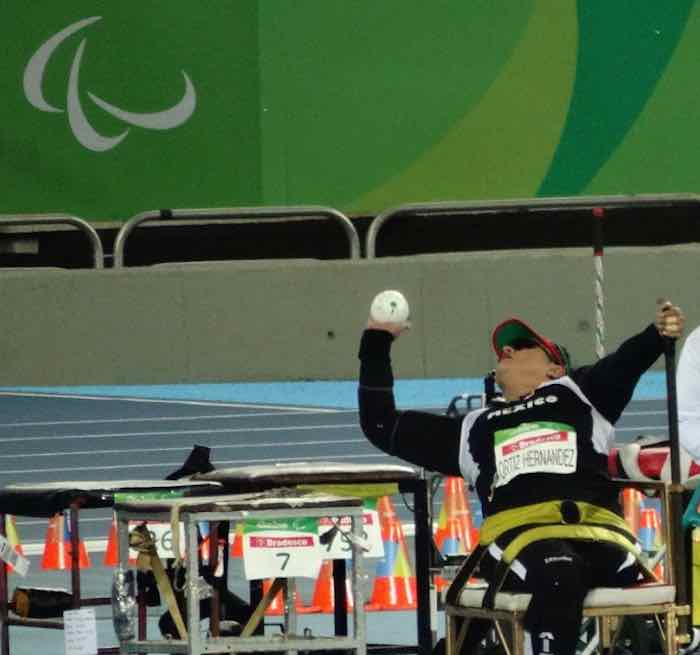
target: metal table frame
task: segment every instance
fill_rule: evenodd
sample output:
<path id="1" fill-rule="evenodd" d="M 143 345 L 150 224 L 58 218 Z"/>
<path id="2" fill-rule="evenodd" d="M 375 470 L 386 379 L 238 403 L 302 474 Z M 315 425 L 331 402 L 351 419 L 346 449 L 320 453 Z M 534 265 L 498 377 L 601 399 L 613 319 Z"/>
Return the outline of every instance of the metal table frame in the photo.
<path id="1" fill-rule="evenodd" d="M 431 595 L 431 557 L 433 545 L 429 508 L 428 481 L 415 469 L 406 465 L 371 466 L 338 464 L 333 462 L 314 462 L 312 471 L 303 469 L 295 470 L 291 467 L 282 467 L 272 472 L 268 466 L 262 474 L 254 473 L 256 466 L 221 469 L 192 477 L 196 480 L 219 482 L 230 493 L 261 491 L 297 485 L 322 484 L 353 484 L 398 483 L 399 492 L 413 495 L 414 522 L 415 526 L 414 553 L 417 599 L 416 621 L 417 625 L 417 645 L 382 645 L 368 644 L 369 651 L 376 653 L 417 653 L 424 655 L 431 653 L 437 637 L 437 626 L 433 627 Z M 335 610 L 336 631 L 347 630 L 347 616 L 343 605 L 336 601 Z M 334 563 L 334 576 L 336 580 L 341 573 L 344 562 L 337 559 Z"/>
<path id="2" fill-rule="evenodd" d="M 0 562 L 0 655 L 10 655 L 10 649 L 9 626 L 35 627 L 61 630 L 65 627 L 62 618 L 47 619 L 24 618 L 17 616 L 10 616 L 9 611 L 13 608 L 9 598 L 9 588 L 6 562 Z M 110 605 L 111 597 L 81 597 L 81 576 L 79 562 L 80 553 L 79 516 L 81 505 L 81 499 L 75 499 L 67 509 L 69 516 L 71 535 L 71 563 L 70 578 L 71 582 L 69 592 L 72 596 L 71 609 Z M 118 653 L 118 649 L 112 647 L 98 648 L 99 655 L 104 655 Z M 0 534 L 5 535 L 5 514 L 0 513 Z"/>
<path id="3" fill-rule="evenodd" d="M 362 550 L 358 547 L 352 547 L 351 586 L 353 597 L 353 635 L 339 634 L 327 637 L 300 636 L 296 634 L 296 604 L 288 598 L 285 604 L 285 618 L 286 634 L 281 636 L 266 636 L 258 634 L 253 636 L 221 637 L 212 612 L 211 636 L 202 638 L 199 628 L 200 616 L 199 576 L 198 565 L 199 557 L 197 524 L 201 522 L 241 521 L 247 519 L 272 519 L 298 517 L 351 516 L 351 533 L 360 540 L 362 532 L 362 503 L 356 498 L 342 499 L 343 504 L 330 504 L 311 506 L 301 503 L 283 508 L 267 509 L 253 505 L 248 509 L 226 509 L 226 502 L 236 502 L 240 496 L 231 495 L 229 499 L 214 497 L 205 505 L 197 505 L 195 501 L 207 499 L 190 499 L 192 504 L 181 506 L 180 519 L 184 523 L 185 541 L 185 565 L 187 572 L 186 589 L 188 639 L 163 639 L 151 640 L 140 638 L 120 642 L 120 654 L 159 652 L 183 653 L 194 655 L 214 653 L 250 652 L 332 650 L 354 651 L 358 655 L 366 655 L 366 633 L 364 607 L 360 582 L 363 571 Z M 128 566 L 128 521 L 171 521 L 171 510 L 139 508 L 138 503 L 116 505 L 119 541 L 120 565 Z M 221 509 L 210 509 L 210 502 L 222 503 Z M 215 594 L 212 600 L 213 605 L 219 602 Z M 190 575 L 193 570 L 197 576 Z"/>
<path id="4" fill-rule="evenodd" d="M 82 597 L 80 568 L 79 564 L 80 550 L 79 520 L 81 511 L 113 506 L 115 493 L 140 493 L 201 488 L 203 494 L 213 492 L 214 485 L 201 485 L 187 481 L 153 481 L 125 481 L 111 485 L 107 482 L 52 483 L 33 485 L 10 485 L 0 490 L 3 511 L 0 511 L 0 534 L 6 537 L 5 516 L 9 514 L 20 516 L 51 517 L 51 511 L 47 514 L 38 507 L 36 512 L 9 511 L 12 501 L 2 497 L 3 493 L 10 496 L 23 490 L 50 490 L 55 492 L 58 505 L 51 508 L 57 512 L 67 512 L 71 534 L 71 560 L 70 579 L 71 609 L 111 605 L 111 596 L 97 597 Z M 10 655 L 9 626 L 18 626 L 64 630 L 63 618 L 45 619 L 26 618 L 9 615 L 14 608 L 10 601 L 7 565 L 0 559 L 0 655 Z M 146 629 L 146 601 L 139 595 L 139 631 L 144 634 Z M 99 655 L 112 655 L 120 652 L 116 646 L 98 648 Z M 143 483 L 152 485 L 147 487 Z"/>

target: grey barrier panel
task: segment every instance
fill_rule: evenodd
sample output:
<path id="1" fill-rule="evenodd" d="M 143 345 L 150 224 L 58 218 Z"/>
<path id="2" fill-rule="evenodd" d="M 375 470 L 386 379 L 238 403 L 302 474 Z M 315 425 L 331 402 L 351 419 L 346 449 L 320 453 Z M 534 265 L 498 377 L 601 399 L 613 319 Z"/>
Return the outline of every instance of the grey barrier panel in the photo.
<path id="1" fill-rule="evenodd" d="M 99 236 L 94 228 L 84 220 L 67 214 L 23 214 L 19 215 L 0 215 L 0 232 L 4 227 L 15 226 L 48 225 L 61 225 L 61 224 L 74 226 L 85 233 L 89 240 L 91 246 L 93 259 L 93 269 L 102 269 L 104 266 L 104 257 L 102 245 Z"/>
<path id="2" fill-rule="evenodd" d="M 693 194 L 650 194 L 645 195 L 577 196 L 570 197 L 536 198 L 487 201 L 447 201 L 424 203 L 410 203 L 387 209 L 376 216 L 370 224 L 366 238 L 366 258 L 371 259 L 376 258 L 376 242 L 379 231 L 386 222 L 400 216 L 454 213 L 483 213 L 503 211 L 522 212 L 542 210 L 571 209 L 581 209 L 646 206 L 652 205 L 667 206 L 685 204 L 700 205 L 700 196 Z"/>
<path id="3" fill-rule="evenodd" d="M 160 221 L 193 220 L 224 220 L 245 218 L 264 219 L 313 217 L 324 217 L 339 222 L 345 231 L 349 244 L 349 258 L 355 260 L 360 258 L 360 242 L 358 233 L 349 218 L 337 210 L 328 207 L 318 206 L 272 206 L 266 207 L 213 208 L 195 209 L 179 209 L 152 211 L 143 212 L 133 217 L 124 224 L 117 234 L 114 245 L 113 260 L 113 267 L 118 268 L 124 267 L 124 253 L 127 240 L 136 227 L 146 222 Z"/>

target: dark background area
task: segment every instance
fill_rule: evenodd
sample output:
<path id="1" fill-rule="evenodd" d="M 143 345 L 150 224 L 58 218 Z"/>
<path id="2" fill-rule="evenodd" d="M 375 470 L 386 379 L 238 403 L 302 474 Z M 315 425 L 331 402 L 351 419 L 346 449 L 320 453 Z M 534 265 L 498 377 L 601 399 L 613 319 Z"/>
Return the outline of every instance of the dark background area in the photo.
<path id="1" fill-rule="evenodd" d="M 308 258 L 325 260 L 346 258 L 350 255 L 347 238 L 340 224 L 324 219 L 305 218 L 296 220 L 233 220 L 224 222 L 164 221 L 139 226 L 128 237 L 125 250 L 125 265 L 136 266 L 171 261 L 234 260 Z M 466 213 L 401 214 L 384 223 L 376 238 L 376 257 L 414 254 L 519 249 L 584 247 L 592 244 L 592 217 L 590 209 L 516 208 Z M 604 223 L 604 246 L 649 246 L 700 242 L 700 218 L 697 205 L 692 202 L 673 205 L 646 205 L 642 207 L 613 207 L 606 209 Z M 43 228 L 0 230 L 0 267 L 44 267 L 87 268 L 93 265 L 87 236 L 75 228 Z M 103 244 L 107 267 L 111 266 L 113 246 L 119 226 L 93 223 Z M 359 235 L 364 256 L 366 235 L 374 216 L 353 216 L 352 221 Z"/>

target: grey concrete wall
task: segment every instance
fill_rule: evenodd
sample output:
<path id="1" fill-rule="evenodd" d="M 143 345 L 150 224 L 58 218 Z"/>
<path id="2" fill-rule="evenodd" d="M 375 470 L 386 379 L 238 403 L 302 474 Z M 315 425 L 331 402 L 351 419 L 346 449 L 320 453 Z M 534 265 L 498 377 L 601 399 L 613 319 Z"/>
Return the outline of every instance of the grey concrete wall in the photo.
<path id="1" fill-rule="evenodd" d="M 0 301 L 4 307 L 0 343 L 0 385 L 117 384 L 355 378 L 357 344 L 374 293 L 386 288 L 401 288 L 412 305 L 413 329 L 394 346 L 395 369 L 402 378 L 480 376 L 495 364 L 488 342 L 493 325 L 507 316 L 520 316 L 570 348 L 578 364 L 594 359 L 593 263 L 589 249 L 570 249 L 557 253 L 516 251 L 422 256 L 359 261 L 266 261 L 168 266 L 97 271 L 4 271 L 0 280 Z M 655 298 L 666 295 L 683 306 L 691 326 L 700 323 L 700 305 L 697 285 L 700 244 L 657 248 L 610 248 L 605 255 L 606 321 L 610 348 L 653 319 Z"/>

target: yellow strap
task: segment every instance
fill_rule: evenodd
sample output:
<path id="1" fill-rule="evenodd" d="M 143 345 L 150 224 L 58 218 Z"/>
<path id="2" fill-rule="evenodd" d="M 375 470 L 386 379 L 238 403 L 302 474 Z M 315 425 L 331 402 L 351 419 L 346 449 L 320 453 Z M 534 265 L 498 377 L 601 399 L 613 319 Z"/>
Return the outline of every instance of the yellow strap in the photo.
<path id="1" fill-rule="evenodd" d="M 532 524 L 565 524 L 561 527 L 568 528 L 583 524 L 605 524 L 625 531 L 634 539 L 629 527 L 622 517 L 607 509 L 585 502 L 576 502 L 580 515 L 580 522 L 574 524 L 564 523 L 561 511 L 561 501 L 555 500 L 525 506 L 499 512 L 485 519 L 480 528 L 480 544 L 487 546 L 508 530 Z"/>
<path id="2" fill-rule="evenodd" d="M 178 630 L 181 639 L 187 639 L 187 629 L 184 622 L 170 582 L 156 549 L 155 543 L 145 524 L 141 524 L 132 530 L 129 536 L 129 545 L 137 550 L 138 554 L 137 563 L 138 570 L 152 570 L 159 590 L 165 601 Z"/>
<path id="3" fill-rule="evenodd" d="M 275 578 L 249 619 L 245 626 L 244 626 L 240 635 L 241 638 L 251 636 L 263 618 L 266 611 L 279 591 L 285 588 L 287 583 L 285 578 Z"/>
<path id="4" fill-rule="evenodd" d="M 614 544 L 624 549 L 634 556 L 650 579 L 655 580 L 656 576 L 648 568 L 640 556 L 641 554 L 635 546 L 627 538 L 615 531 L 601 526 L 595 526 L 576 524 L 566 524 L 535 527 L 525 531 L 511 541 L 502 554 L 503 561 L 509 564 L 516 558 L 520 551 L 533 542 L 545 539 L 578 539 L 592 541 L 602 541 Z"/>
<path id="5" fill-rule="evenodd" d="M 692 570 L 692 600 L 691 604 L 692 610 L 692 624 L 695 626 L 700 625 L 700 528 L 694 527 L 692 531 L 692 548 L 691 552 Z"/>

